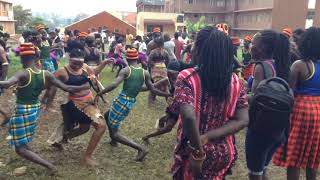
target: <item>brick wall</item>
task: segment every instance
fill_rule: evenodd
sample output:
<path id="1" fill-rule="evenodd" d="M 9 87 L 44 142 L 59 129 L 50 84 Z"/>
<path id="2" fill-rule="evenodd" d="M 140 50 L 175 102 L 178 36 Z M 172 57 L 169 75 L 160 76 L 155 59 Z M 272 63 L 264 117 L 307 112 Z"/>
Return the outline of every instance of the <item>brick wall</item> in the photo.
<path id="1" fill-rule="evenodd" d="M 93 28 L 98 29 L 98 27 L 101 27 L 105 26 L 107 27 L 109 31 L 113 32 L 118 31 L 119 34 L 125 35 L 127 31 L 128 30 L 129 30 L 131 34 L 136 35 L 136 28 L 115 17 L 109 13 L 105 11 L 98 14 L 85 19 L 76 23 L 70 25 L 66 27 L 66 29 L 73 30 L 77 29 L 81 31 L 86 31 L 90 28 Z"/>

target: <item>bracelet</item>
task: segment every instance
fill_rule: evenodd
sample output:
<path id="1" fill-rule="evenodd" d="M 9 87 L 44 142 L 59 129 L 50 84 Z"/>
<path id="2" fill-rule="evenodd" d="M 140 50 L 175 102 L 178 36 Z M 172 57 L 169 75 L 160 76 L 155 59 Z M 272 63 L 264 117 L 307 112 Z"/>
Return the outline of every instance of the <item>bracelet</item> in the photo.
<path id="1" fill-rule="evenodd" d="M 191 155 L 194 160 L 201 160 L 201 161 L 205 159 L 206 159 L 206 153 L 203 152 L 191 146 L 190 141 L 187 142 L 188 146 L 189 150 L 190 148 Z"/>
<path id="2" fill-rule="evenodd" d="M 198 161 L 202 161 L 206 159 L 206 153 L 203 153 L 202 157 L 195 157 L 194 154 L 191 153 L 191 157 L 195 160 Z"/>

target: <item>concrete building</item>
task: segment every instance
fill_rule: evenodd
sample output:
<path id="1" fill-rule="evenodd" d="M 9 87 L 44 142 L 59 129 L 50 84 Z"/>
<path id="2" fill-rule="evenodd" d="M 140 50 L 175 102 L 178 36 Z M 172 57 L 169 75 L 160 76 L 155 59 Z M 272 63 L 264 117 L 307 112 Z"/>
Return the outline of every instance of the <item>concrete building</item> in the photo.
<path id="1" fill-rule="evenodd" d="M 15 33 L 15 24 L 13 10 L 12 2 L 5 0 L 0 0 L 0 26 L 4 27 L 3 28 L 3 31 L 9 33 L 9 34 L 14 35 Z"/>
<path id="2" fill-rule="evenodd" d="M 155 27 L 159 27 L 163 33 L 168 33 L 172 35 L 180 28 L 184 26 L 184 23 L 179 21 L 178 14 L 172 13 L 168 13 L 148 12 L 139 12 L 137 16 L 137 25 L 136 27 L 138 36 L 139 35 L 143 35 L 152 32 L 153 28 Z"/>
<path id="3" fill-rule="evenodd" d="M 112 14 L 108 12 L 104 11 L 89 17 L 65 27 L 66 29 L 73 30 L 77 29 L 81 31 L 85 31 L 86 32 L 89 28 L 93 28 L 97 29 L 100 27 L 107 27 L 107 28 L 110 32 L 114 32 L 123 35 L 127 34 L 128 29 L 131 34 L 136 35 L 136 28 Z"/>
<path id="4" fill-rule="evenodd" d="M 184 17 L 179 14 L 170 12 L 168 12 L 172 10 L 168 9 L 164 9 L 166 8 L 170 8 L 170 2 L 166 0 L 137 0 L 136 7 L 137 5 L 137 20 L 136 24 L 137 34 L 139 35 L 143 35 L 152 32 L 153 27 L 159 27 L 161 30 L 161 32 L 173 34 L 179 29 L 180 29 L 184 26 L 184 22 L 183 18 Z"/>
<path id="5" fill-rule="evenodd" d="M 165 2 L 165 0 L 138 0 L 136 1 L 137 13 L 142 12 L 164 12 Z"/>
<path id="6" fill-rule="evenodd" d="M 184 14 L 184 19 L 196 22 L 201 16 L 205 16 L 208 24 L 226 23 L 230 25 L 231 29 L 231 34 L 235 34 L 241 36 L 241 37 L 247 34 L 253 34 L 260 30 L 267 29 L 281 30 L 286 27 L 289 27 L 293 29 L 305 27 L 308 20 L 312 19 L 314 25 L 320 25 L 320 18 L 315 19 L 313 20 L 314 17 L 319 17 L 320 9 L 320 4 L 319 0 L 316 2 L 315 6 L 312 10 L 308 5 L 308 0 L 167 0 L 165 10 L 172 13 L 180 13 Z"/>

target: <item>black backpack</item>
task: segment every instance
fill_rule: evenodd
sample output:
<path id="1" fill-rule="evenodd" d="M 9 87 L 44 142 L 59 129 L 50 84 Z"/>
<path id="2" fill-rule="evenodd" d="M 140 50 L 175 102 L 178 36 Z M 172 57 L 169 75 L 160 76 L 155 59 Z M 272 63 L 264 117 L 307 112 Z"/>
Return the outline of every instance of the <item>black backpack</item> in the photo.
<path id="1" fill-rule="evenodd" d="M 260 82 L 257 88 L 255 93 L 252 98 L 249 109 L 249 117 L 250 119 L 249 128 L 255 132 L 261 134 L 277 134 L 289 129 L 290 121 L 290 116 L 293 106 L 294 102 L 294 98 L 293 93 L 288 84 L 284 79 L 277 77 L 271 77 Z M 263 63 L 262 65 L 266 76 L 266 65 Z"/>

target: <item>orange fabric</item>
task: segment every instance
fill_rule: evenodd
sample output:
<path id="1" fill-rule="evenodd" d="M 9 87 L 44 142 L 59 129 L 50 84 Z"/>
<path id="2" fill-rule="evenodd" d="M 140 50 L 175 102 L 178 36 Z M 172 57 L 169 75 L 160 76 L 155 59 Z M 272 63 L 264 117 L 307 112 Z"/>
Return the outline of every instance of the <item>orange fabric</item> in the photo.
<path id="1" fill-rule="evenodd" d="M 139 57 L 138 51 L 136 49 L 132 48 L 133 49 L 128 49 L 126 52 L 126 56 L 127 60 L 137 60 Z"/>
<path id="2" fill-rule="evenodd" d="M 153 32 L 156 33 L 160 33 L 161 31 L 160 27 L 155 27 L 154 29 L 153 27 Z"/>
<path id="3" fill-rule="evenodd" d="M 240 38 L 238 37 L 237 37 L 234 36 L 230 37 L 232 41 L 233 45 L 238 46 L 240 46 Z"/>
<path id="4" fill-rule="evenodd" d="M 81 97 L 77 97 L 69 95 L 69 100 L 73 100 L 74 102 L 74 100 L 78 101 L 76 100 L 81 101 L 91 99 L 93 98 L 93 95 L 91 91 L 90 92 L 88 95 Z"/>
<path id="5" fill-rule="evenodd" d="M 252 41 L 252 37 L 248 35 L 246 36 L 245 36 L 244 40 L 251 43 Z"/>
<path id="6" fill-rule="evenodd" d="M 31 43 L 22 43 L 20 46 L 19 50 L 20 50 L 19 54 L 20 56 L 23 55 L 32 55 L 36 54 L 36 51 L 34 45 Z"/>
<path id="7" fill-rule="evenodd" d="M 291 29 L 289 28 L 284 28 L 282 31 L 283 34 L 289 38 L 291 38 L 293 35 L 293 33 Z"/>
<path id="8" fill-rule="evenodd" d="M 79 35 L 79 37 L 87 37 L 89 34 L 86 32 L 80 32 Z"/>
<path id="9" fill-rule="evenodd" d="M 36 30 L 39 31 L 42 29 L 45 29 L 45 26 L 41 24 L 40 24 L 36 26 Z"/>

